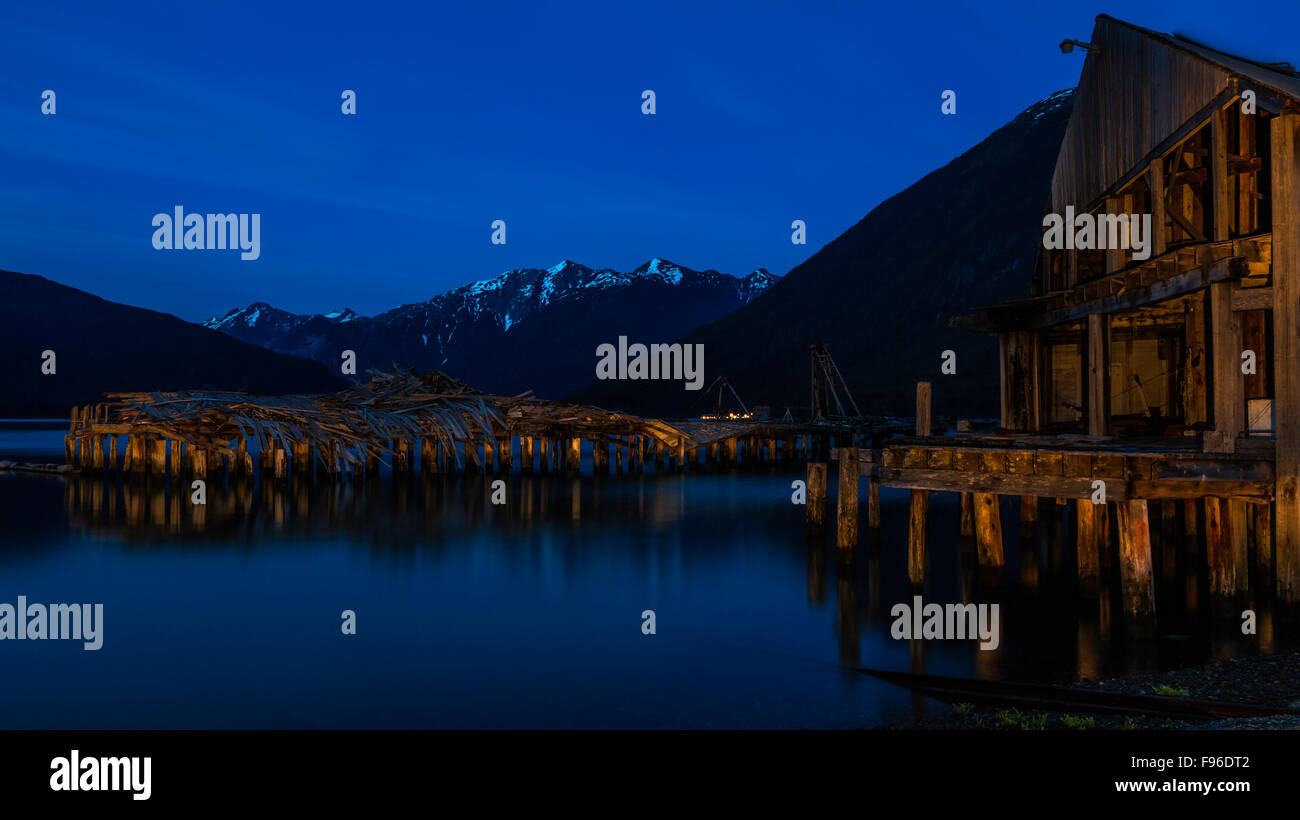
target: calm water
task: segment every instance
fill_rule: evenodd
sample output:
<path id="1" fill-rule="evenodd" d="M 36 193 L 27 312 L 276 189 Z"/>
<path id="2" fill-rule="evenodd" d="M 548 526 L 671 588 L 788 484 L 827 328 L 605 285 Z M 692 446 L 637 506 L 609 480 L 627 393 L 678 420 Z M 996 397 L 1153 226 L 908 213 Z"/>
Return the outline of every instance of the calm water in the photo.
<path id="1" fill-rule="evenodd" d="M 863 540 L 851 563 L 839 560 L 830 535 L 808 542 L 801 507 L 790 504 L 792 474 L 776 471 L 592 477 L 510 476 L 507 506 L 493 506 L 483 476 L 295 486 L 289 489 L 211 482 L 206 509 L 162 486 L 0 472 L 0 601 L 104 603 L 104 648 L 89 653 L 76 641 L 0 641 L 0 728 L 375 728 L 428 727 L 728 728 L 865 727 L 945 708 L 839 667 L 857 665 L 965 676 L 1054 681 L 1165 667 L 1271 647 L 1271 625 L 1265 613 L 1260 640 L 1210 628 L 1198 558 L 1172 533 L 1156 546 L 1162 638 L 1143 644 L 1126 643 L 1114 591 L 1100 603 L 1075 603 L 1070 519 L 1046 504 L 1037 529 L 1021 537 L 1015 502 L 1004 504 L 1007 568 L 983 577 L 960 539 L 955 495 L 932 495 L 927 602 L 1002 602 L 1000 649 L 981 653 L 973 642 L 904 642 L 889 637 L 891 605 L 912 598 L 906 579 L 907 493 L 882 490 L 882 536 Z M 62 430 L 34 430 L 0 424 L 0 458 L 62 462 Z M 341 635 L 340 612 L 356 611 L 358 635 Z M 657 635 L 642 635 L 640 615 L 649 608 L 657 614 Z"/>

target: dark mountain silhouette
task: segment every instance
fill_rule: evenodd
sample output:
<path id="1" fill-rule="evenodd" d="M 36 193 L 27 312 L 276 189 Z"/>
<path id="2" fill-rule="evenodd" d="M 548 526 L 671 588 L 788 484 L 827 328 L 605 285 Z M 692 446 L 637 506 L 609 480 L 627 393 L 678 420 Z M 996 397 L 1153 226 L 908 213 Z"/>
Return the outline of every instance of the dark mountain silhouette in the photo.
<path id="1" fill-rule="evenodd" d="M 394 361 L 423 370 L 437 369 L 487 392 L 511 395 L 530 390 L 540 397 L 557 399 L 586 383 L 594 375 L 596 347 L 621 335 L 663 343 L 748 303 L 777 279 L 762 268 L 741 279 L 714 271 L 695 271 L 656 257 L 628 273 L 594 269 L 566 260 L 548 269 L 514 269 L 491 279 L 465 285 L 421 303 L 405 305 L 373 317 L 358 317 L 349 310 L 314 316 L 295 315 L 259 302 L 204 322 L 205 326 L 272 349 L 336 366 L 344 349 L 356 352 L 359 374 L 370 368 L 386 369 Z"/>
<path id="2" fill-rule="evenodd" d="M 825 341 L 863 413 L 914 414 L 916 381 L 934 382 L 934 413 L 986 418 L 998 415 L 999 377 L 996 339 L 948 327 L 949 317 L 1004 300 L 1028 296 L 1051 176 L 1073 101 L 1073 91 L 1064 91 L 1035 104 L 966 153 L 886 201 L 743 308 L 685 335 L 682 342 L 704 345 L 705 385 L 723 374 L 748 404 L 769 405 L 774 416 L 791 406 L 798 417 L 806 417 L 809 403 L 809 345 Z M 572 400 L 649 414 L 682 415 L 698 397 L 679 382 L 598 380 L 571 395 Z M 941 354 L 945 349 L 957 352 L 957 375 L 940 375 Z"/>
<path id="3" fill-rule="evenodd" d="M 38 276 L 0 270 L 0 415 L 26 417 L 67 416 L 71 407 L 100 401 L 104 392 L 147 391 L 209 388 L 271 394 L 335 391 L 345 384 L 319 363 L 275 353 L 163 313 L 114 303 Z M 53 375 L 42 374 L 42 353 L 54 350 L 56 371 Z"/>

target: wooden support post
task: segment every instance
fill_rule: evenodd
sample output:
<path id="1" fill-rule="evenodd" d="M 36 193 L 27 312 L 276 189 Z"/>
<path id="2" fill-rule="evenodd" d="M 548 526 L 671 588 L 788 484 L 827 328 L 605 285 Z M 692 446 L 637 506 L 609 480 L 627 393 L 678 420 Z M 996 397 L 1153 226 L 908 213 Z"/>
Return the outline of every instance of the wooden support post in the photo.
<path id="1" fill-rule="evenodd" d="M 166 439 L 162 438 L 157 438 L 149 441 L 149 459 L 150 463 L 149 472 L 155 475 L 165 475 L 167 471 L 166 452 Z"/>
<path id="2" fill-rule="evenodd" d="M 65 436 L 65 459 L 69 465 L 76 466 L 76 445 L 75 435 L 77 430 L 80 409 L 77 407 L 73 407 L 70 412 L 70 421 L 69 432 Z"/>
<path id="3" fill-rule="evenodd" d="M 495 438 L 485 433 L 481 441 L 484 459 L 483 464 L 485 473 L 490 473 L 495 471 Z"/>
<path id="4" fill-rule="evenodd" d="M 117 470 L 119 466 L 118 464 L 117 443 L 118 438 L 115 433 L 114 435 L 109 436 L 109 443 L 108 466 L 109 470 Z"/>
<path id="5" fill-rule="evenodd" d="M 1199 499 L 1185 499 L 1184 504 L 1184 536 L 1188 552 L 1196 553 L 1200 536 L 1200 523 L 1199 508 L 1201 503 Z"/>
<path id="6" fill-rule="evenodd" d="M 1270 120 L 1274 359 L 1275 388 L 1276 488 L 1275 570 L 1278 597 L 1285 603 L 1300 603 L 1300 113 L 1282 113 Z"/>
<path id="7" fill-rule="evenodd" d="M 926 566 L 927 544 L 928 493 L 922 490 L 912 490 L 910 502 L 908 554 L 908 575 L 910 583 L 917 586 L 923 583 Z"/>
<path id="8" fill-rule="evenodd" d="M 104 442 L 102 436 L 94 435 L 89 438 L 91 449 L 91 468 L 96 472 L 102 472 L 104 469 Z"/>
<path id="9" fill-rule="evenodd" d="M 396 472 L 403 473 L 409 472 L 410 466 L 410 449 L 409 442 L 404 439 L 396 439 L 394 449 L 394 468 Z M 308 445 L 303 448 L 307 449 Z"/>
<path id="10" fill-rule="evenodd" d="M 973 498 L 973 494 L 969 492 L 962 492 L 959 494 L 960 514 L 960 535 L 968 537 L 974 536 L 975 532 Z"/>
<path id="11" fill-rule="evenodd" d="M 1211 153 L 1210 162 L 1211 184 L 1210 189 L 1212 228 L 1212 241 L 1221 241 L 1229 239 L 1229 229 L 1231 210 L 1231 190 L 1227 167 L 1229 150 L 1228 137 L 1228 115 L 1236 116 L 1236 106 L 1226 109 L 1220 108 L 1213 112 L 1211 119 Z"/>
<path id="12" fill-rule="evenodd" d="M 1098 593 L 1100 579 L 1101 521 L 1107 512 L 1104 504 L 1094 504 L 1090 498 L 1076 499 L 1076 517 L 1077 521 L 1076 548 L 1077 568 L 1080 592 L 1088 596 L 1094 596 Z"/>
<path id="13" fill-rule="evenodd" d="M 827 489 L 827 464 L 823 462 L 811 462 L 807 463 L 806 502 L 806 518 L 809 525 L 820 527 L 824 526 L 825 520 Z"/>
<path id="14" fill-rule="evenodd" d="M 421 472 L 424 474 L 432 474 L 440 471 L 438 447 L 438 443 L 436 439 L 426 437 L 421 440 Z"/>
<path id="15" fill-rule="evenodd" d="M 1255 540 L 1255 551 L 1257 564 L 1266 577 L 1273 572 L 1272 505 L 1265 503 L 1252 505 Z"/>
<path id="16" fill-rule="evenodd" d="M 245 439 L 241 438 L 237 443 L 236 457 L 237 471 L 241 474 L 246 475 L 251 474 L 252 470 L 251 458 L 248 453 Z M 179 452 L 181 443 L 178 441 L 172 441 L 173 465 L 173 474 L 178 474 L 180 465 Z"/>
<path id="17" fill-rule="evenodd" d="M 282 481 L 288 478 L 288 456 L 285 450 L 276 443 L 273 452 L 273 462 L 274 478 L 278 481 Z M 376 470 L 378 459 L 376 456 Z"/>
<path id="18" fill-rule="evenodd" d="M 1248 589 L 1247 544 L 1245 501 L 1213 497 L 1207 497 L 1205 501 L 1206 519 L 1207 560 L 1211 594 L 1217 597 L 1230 599 L 1243 593 Z"/>
<path id="19" fill-rule="evenodd" d="M 850 447 L 840 449 L 838 502 L 837 507 L 837 544 L 840 549 L 853 549 L 858 543 L 859 491 L 859 475 L 860 471 L 858 449 Z"/>
<path id="20" fill-rule="evenodd" d="M 550 439 L 542 436 L 539 440 L 539 452 L 540 470 L 543 474 L 549 472 L 550 463 Z"/>
<path id="21" fill-rule="evenodd" d="M 1166 217 L 1164 176 L 1162 168 L 1162 159 L 1158 157 L 1150 163 L 1148 170 L 1148 183 L 1152 213 L 1152 222 L 1150 242 L 1152 258 L 1158 257 L 1164 254 L 1166 249 L 1165 232 L 1165 223 Z"/>
<path id="22" fill-rule="evenodd" d="M 305 442 L 295 442 L 291 444 L 292 468 L 295 473 L 300 475 L 307 472 L 310 465 L 310 444 Z"/>
<path id="23" fill-rule="evenodd" d="M 512 441 L 511 436 L 508 435 L 497 438 L 498 453 L 498 457 L 497 461 L 501 472 L 509 475 L 512 471 L 513 452 L 512 449 Z"/>
<path id="24" fill-rule="evenodd" d="M 879 483 L 875 478 L 868 477 L 867 481 L 868 491 L 868 527 L 873 530 L 878 530 L 880 526 L 880 514 Z"/>
<path id="25" fill-rule="evenodd" d="M 567 464 L 567 468 L 570 473 L 576 474 L 580 472 L 581 456 L 581 438 L 574 437 L 569 440 L 569 450 Z"/>
<path id="26" fill-rule="evenodd" d="M 613 442 L 614 457 L 616 473 L 622 476 L 623 472 L 623 445 L 621 437 L 616 437 Z"/>
<path id="27" fill-rule="evenodd" d="M 1120 549 L 1120 570 L 1127 632 L 1133 636 L 1144 636 L 1151 633 L 1155 614 L 1154 587 L 1147 505 L 1146 499 L 1136 499 L 1117 503 Z"/>
<path id="28" fill-rule="evenodd" d="M 1107 435 L 1109 430 L 1110 404 L 1109 351 L 1109 316 L 1104 314 L 1090 314 L 1087 318 L 1088 344 L 1088 376 L 1087 391 L 1088 403 L 1088 434 L 1093 435 Z"/>
<path id="29" fill-rule="evenodd" d="M 676 463 L 675 467 L 678 472 L 685 471 L 686 467 L 686 460 L 685 437 L 682 436 L 678 438 L 676 446 Z"/>
<path id="30" fill-rule="evenodd" d="M 928 491 L 913 489 L 910 496 L 908 556 L 908 574 L 910 582 L 916 586 L 924 581 L 927 547 Z M 927 437 L 931 435 L 932 384 L 926 380 L 916 384 L 916 436 Z"/>
<path id="31" fill-rule="evenodd" d="M 208 453 L 206 449 L 196 446 L 190 446 L 189 451 L 191 462 L 190 470 L 192 478 L 196 480 L 206 480 L 208 471 L 208 461 L 207 457 Z"/>
<path id="32" fill-rule="evenodd" d="M 930 382 L 921 381 L 916 384 L 916 436 L 921 437 L 927 437 L 931 435 L 932 386 Z"/>
<path id="33" fill-rule="evenodd" d="M 975 512 L 976 534 L 979 566 L 996 568 L 1005 566 L 1003 545 L 999 495 L 988 493 L 974 493 L 973 504 Z"/>
<path id="34" fill-rule="evenodd" d="M 1215 435 L 1206 437 L 1206 450 L 1228 453 L 1236 452 L 1236 441 L 1244 427 L 1244 387 L 1241 370 L 1241 348 L 1239 323 L 1231 308 L 1231 295 L 1234 286 L 1230 281 L 1210 284 L 1210 307 L 1212 362 L 1213 407 Z"/>
<path id="35" fill-rule="evenodd" d="M 1020 498 L 1020 520 L 1022 524 L 1031 525 L 1037 521 L 1038 515 L 1038 497 L 1030 495 L 1022 495 Z"/>
<path id="36" fill-rule="evenodd" d="M 534 469 L 534 438 L 531 436 L 522 436 L 520 441 L 521 459 L 521 470 L 525 473 L 532 473 Z"/>

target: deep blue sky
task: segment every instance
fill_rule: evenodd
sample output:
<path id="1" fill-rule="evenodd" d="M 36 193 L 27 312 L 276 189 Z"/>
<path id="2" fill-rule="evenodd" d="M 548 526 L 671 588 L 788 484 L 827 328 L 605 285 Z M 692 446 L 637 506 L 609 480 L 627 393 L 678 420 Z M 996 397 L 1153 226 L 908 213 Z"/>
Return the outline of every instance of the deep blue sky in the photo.
<path id="1" fill-rule="evenodd" d="M 1095 15 L 1103 11 L 1157 30 L 1180 32 L 1255 58 L 1300 60 L 1300 3 L 1234 2 L 1227 18 L 1220 2 L 1127 2 L 1121 9 L 1028 2 L 552 4 L 538 2 L 302 4 L 304 14 L 277 2 L 8 4 L 0 14 L 0 268 L 40 274 L 109 298 L 199 320 L 258 299 L 301 313 L 346 306 L 370 314 L 515 267 L 548 267 L 564 258 L 627 271 L 653 256 L 739 275 L 761 266 L 783 275 L 887 198 L 969 148 L 1030 104 L 1077 81 L 1082 54 L 1062 55 L 1056 45 L 1065 37 L 1089 38 Z M 243 263 L 235 252 L 154 251 L 150 219 L 180 203 L 189 211 L 262 213 L 262 256 Z M 791 220 L 808 222 L 808 245 L 790 244 Z M 957 116 L 940 115 L 940 92 L 958 92 Z M 358 115 L 339 113 L 344 88 L 358 91 Z M 491 245 L 489 224 L 507 220 L 508 245 Z M 57 115 L 40 115 L 41 91 L 57 91 Z M 641 115 L 641 91 L 657 91 L 658 114 Z"/>

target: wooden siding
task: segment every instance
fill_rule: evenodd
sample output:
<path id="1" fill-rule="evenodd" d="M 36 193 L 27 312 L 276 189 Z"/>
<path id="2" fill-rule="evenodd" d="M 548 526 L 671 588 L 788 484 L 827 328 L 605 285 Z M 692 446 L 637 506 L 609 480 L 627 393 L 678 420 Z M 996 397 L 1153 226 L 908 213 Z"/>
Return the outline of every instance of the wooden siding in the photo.
<path id="1" fill-rule="evenodd" d="M 1081 212 L 1191 118 L 1199 114 L 1229 83 L 1228 71 L 1163 43 L 1143 32 L 1104 17 L 1098 19 L 1091 42 L 1100 48 L 1101 54 L 1087 53 L 1074 104 L 1074 109 L 1062 143 L 1052 183 L 1052 211 L 1062 213 L 1068 204 Z"/>

